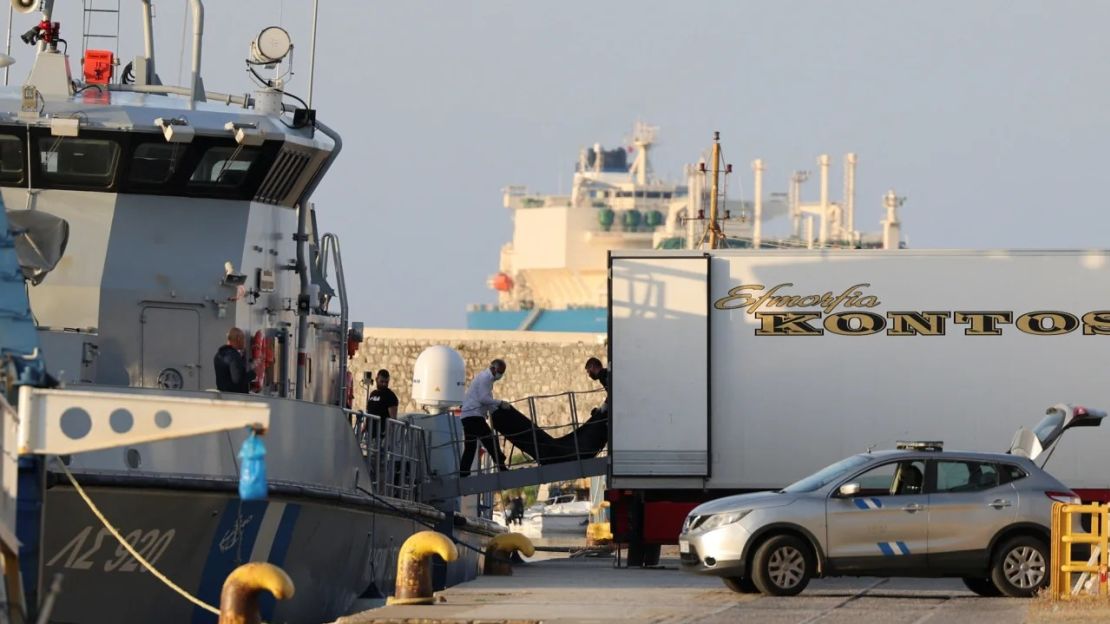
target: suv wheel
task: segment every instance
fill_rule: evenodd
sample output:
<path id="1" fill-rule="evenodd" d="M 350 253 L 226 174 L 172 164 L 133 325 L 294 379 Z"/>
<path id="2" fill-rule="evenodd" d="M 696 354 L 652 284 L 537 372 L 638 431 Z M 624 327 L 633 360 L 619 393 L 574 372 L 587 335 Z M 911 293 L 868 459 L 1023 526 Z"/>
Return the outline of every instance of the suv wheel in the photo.
<path id="1" fill-rule="evenodd" d="M 813 557 L 807 544 L 797 537 L 790 535 L 779 535 L 770 538 L 761 544 L 755 553 L 753 560 L 752 580 L 755 586 L 764 594 L 776 596 L 794 596 L 804 590 L 808 583 L 814 566 Z"/>
<path id="2" fill-rule="evenodd" d="M 1047 585 L 1049 580 L 1049 556 L 1047 547 L 1041 540 L 1028 536 L 1021 536 L 1006 541 L 996 552 L 991 571 L 991 581 L 1003 595 L 1011 597 L 1031 597 L 1039 590 Z"/>
<path id="3" fill-rule="evenodd" d="M 744 577 L 723 577 L 722 579 L 725 585 L 731 590 L 737 593 L 744 594 L 750 594 L 759 593 L 759 589 L 755 585 L 750 578 Z"/>
<path id="4" fill-rule="evenodd" d="M 971 591 L 979 596 L 988 597 L 998 597 L 1003 595 L 989 578 L 984 578 L 966 577 L 962 579 L 965 586 Z"/>

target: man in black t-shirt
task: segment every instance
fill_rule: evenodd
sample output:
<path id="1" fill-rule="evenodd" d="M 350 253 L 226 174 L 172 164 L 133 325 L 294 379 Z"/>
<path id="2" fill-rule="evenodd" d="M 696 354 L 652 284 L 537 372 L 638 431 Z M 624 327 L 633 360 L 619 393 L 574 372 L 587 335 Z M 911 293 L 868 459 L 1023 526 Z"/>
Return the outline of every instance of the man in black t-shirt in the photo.
<path id="1" fill-rule="evenodd" d="M 591 357 L 586 361 L 585 370 L 590 379 L 598 381 L 606 391 L 606 395 L 604 403 L 590 412 L 594 416 L 598 416 L 603 415 L 607 418 L 609 410 L 609 371 L 604 367 L 599 359 L 595 357 Z"/>
<path id="2" fill-rule="evenodd" d="M 393 391 L 389 389 L 390 374 L 388 370 L 382 369 L 377 372 L 375 380 L 375 388 L 369 395 L 367 399 L 366 412 L 379 417 L 380 421 L 379 432 L 379 438 L 384 436 L 386 419 L 396 419 L 399 400 Z"/>

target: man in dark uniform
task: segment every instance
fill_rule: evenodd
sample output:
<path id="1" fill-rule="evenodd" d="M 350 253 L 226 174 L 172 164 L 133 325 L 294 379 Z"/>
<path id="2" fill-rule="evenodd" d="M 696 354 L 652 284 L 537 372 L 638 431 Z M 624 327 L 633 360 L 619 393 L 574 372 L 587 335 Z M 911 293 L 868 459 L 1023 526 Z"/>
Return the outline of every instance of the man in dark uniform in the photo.
<path id="1" fill-rule="evenodd" d="M 598 358 L 594 357 L 590 357 L 585 364 L 585 370 L 591 379 L 599 382 L 606 391 L 606 395 L 604 403 L 591 411 L 591 415 L 608 417 L 609 408 L 609 373 Z"/>
<path id="2" fill-rule="evenodd" d="M 396 419 L 399 402 L 398 397 L 389 387 L 390 374 L 388 370 L 382 369 L 377 372 L 375 380 L 375 388 L 369 395 L 367 399 L 366 412 L 379 417 L 379 438 L 383 437 L 386 427 L 385 423 L 387 419 Z"/>
<path id="3" fill-rule="evenodd" d="M 248 366 L 243 351 L 245 344 L 245 334 L 241 329 L 234 327 L 227 332 L 227 344 L 220 347 L 214 357 L 214 364 L 217 389 L 222 392 L 249 393 L 251 383 L 256 377 L 254 365 Z"/>

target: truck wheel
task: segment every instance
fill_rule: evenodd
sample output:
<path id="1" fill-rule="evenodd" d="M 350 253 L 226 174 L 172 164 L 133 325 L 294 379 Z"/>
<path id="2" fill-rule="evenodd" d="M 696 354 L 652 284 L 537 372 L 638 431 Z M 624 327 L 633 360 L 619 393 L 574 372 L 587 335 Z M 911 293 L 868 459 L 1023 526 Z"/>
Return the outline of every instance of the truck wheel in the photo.
<path id="1" fill-rule="evenodd" d="M 759 593 L 759 590 L 749 578 L 743 577 L 723 577 L 722 580 L 729 589 L 737 593 L 744 594 L 750 594 Z"/>
<path id="2" fill-rule="evenodd" d="M 999 597 L 1003 595 L 989 578 L 964 577 L 962 580 L 966 587 L 975 594 L 985 597 Z"/>
<path id="3" fill-rule="evenodd" d="M 804 590 L 810 580 L 811 572 L 815 567 L 809 545 L 793 535 L 776 535 L 763 542 L 756 551 L 753 560 L 752 580 L 756 588 L 766 595 L 781 596 L 794 596 Z"/>
<path id="4" fill-rule="evenodd" d="M 1047 585 L 1049 580 L 1048 549 L 1042 541 L 1030 536 L 1019 536 L 1007 541 L 996 551 L 991 570 L 991 581 L 1004 596 L 1021 598 L 1031 597 L 1039 590 Z"/>

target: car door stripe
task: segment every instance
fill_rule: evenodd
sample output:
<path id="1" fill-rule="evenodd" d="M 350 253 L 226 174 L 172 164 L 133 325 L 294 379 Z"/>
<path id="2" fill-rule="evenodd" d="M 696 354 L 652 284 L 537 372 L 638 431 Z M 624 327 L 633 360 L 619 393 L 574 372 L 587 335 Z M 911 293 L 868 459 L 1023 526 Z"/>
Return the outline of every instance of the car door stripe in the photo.
<path id="1" fill-rule="evenodd" d="M 877 543 L 877 545 L 884 556 L 897 556 L 908 555 L 910 554 L 910 550 L 904 542 L 900 541 L 894 542 L 883 542 Z"/>

